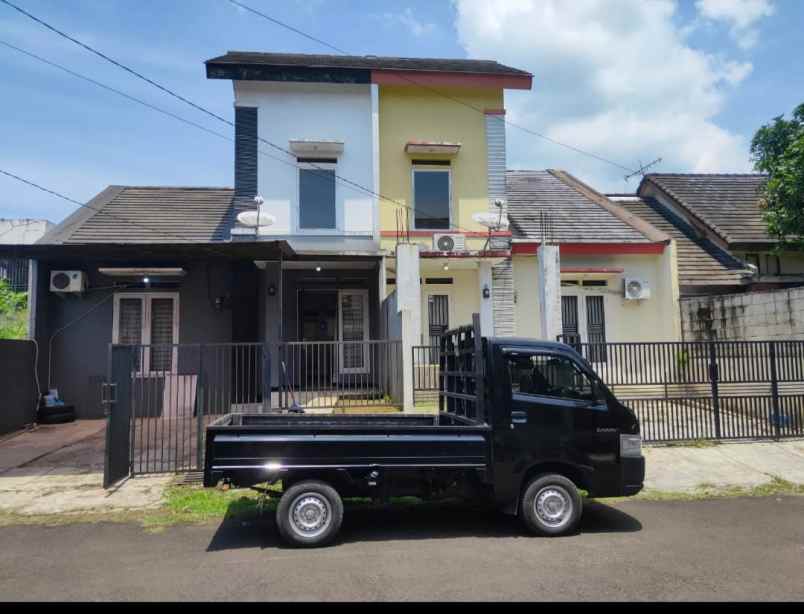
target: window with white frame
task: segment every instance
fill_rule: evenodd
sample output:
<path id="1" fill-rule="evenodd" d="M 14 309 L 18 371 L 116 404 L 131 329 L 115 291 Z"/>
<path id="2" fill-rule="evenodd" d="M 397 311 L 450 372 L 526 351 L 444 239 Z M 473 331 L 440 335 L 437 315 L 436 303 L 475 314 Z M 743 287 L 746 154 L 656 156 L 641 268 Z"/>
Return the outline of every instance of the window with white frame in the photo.
<path id="1" fill-rule="evenodd" d="M 178 344 L 179 308 L 178 293 L 117 293 L 114 297 L 113 332 L 113 344 L 150 346 L 134 352 L 135 370 L 140 373 L 170 372 L 176 373 L 177 353 L 174 345 Z"/>
<path id="2" fill-rule="evenodd" d="M 299 172 L 299 229 L 335 230 L 337 226 L 336 203 L 336 159 L 320 159 L 298 158 Z"/>
<path id="3" fill-rule="evenodd" d="M 418 229 L 439 230 L 450 229 L 451 196 L 451 168 L 447 165 L 428 165 L 414 164 L 412 172 L 412 184 L 414 212 L 414 227 Z"/>

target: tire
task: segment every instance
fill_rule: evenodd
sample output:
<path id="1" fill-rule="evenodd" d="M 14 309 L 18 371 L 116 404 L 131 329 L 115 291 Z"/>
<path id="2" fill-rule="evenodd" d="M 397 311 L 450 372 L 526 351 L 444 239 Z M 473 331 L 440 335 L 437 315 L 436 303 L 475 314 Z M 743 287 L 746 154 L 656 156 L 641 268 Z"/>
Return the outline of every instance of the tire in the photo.
<path id="1" fill-rule="evenodd" d="M 291 545 L 301 547 L 315 547 L 327 545 L 332 542 L 339 532 L 343 517 L 343 502 L 337 491 L 329 485 L 319 480 L 306 480 L 293 485 L 284 492 L 276 511 L 276 521 L 279 532 L 284 541 Z"/>
<path id="2" fill-rule="evenodd" d="M 579 525 L 582 513 L 582 500 L 574 483 L 567 478 L 559 474 L 541 474 L 532 479 L 524 490 L 520 503 L 520 516 L 526 528 L 532 533 L 549 537 L 569 534 L 575 532 Z"/>
<path id="3" fill-rule="evenodd" d="M 63 412 L 59 413 L 52 413 L 38 417 L 37 424 L 58 424 L 71 422 L 76 420 L 74 412 Z"/>

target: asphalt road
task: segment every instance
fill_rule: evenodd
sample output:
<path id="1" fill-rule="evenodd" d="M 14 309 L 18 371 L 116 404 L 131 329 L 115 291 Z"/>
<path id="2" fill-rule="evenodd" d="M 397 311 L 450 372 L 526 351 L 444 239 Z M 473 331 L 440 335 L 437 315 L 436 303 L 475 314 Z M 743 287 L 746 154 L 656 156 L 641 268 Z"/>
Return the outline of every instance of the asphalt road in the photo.
<path id="1" fill-rule="evenodd" d="M 448 600 L 804 600 L 804 497 L 680 502 L 624 502 L 614 506 L 588 505 L 580 535 L 551 539 L 525 536 L 515 521 L 493 513 L 454 505 L 348 510 L 340 542 L 332 548 L 296 551 L 279 545 L 271 518 L 247 524 L 233 520 L 201 526 L 179 526 L 152 534 L 133 524 L 81 524 L 61 526 L 13 526 L 0 528 L 0 600 Z"/>

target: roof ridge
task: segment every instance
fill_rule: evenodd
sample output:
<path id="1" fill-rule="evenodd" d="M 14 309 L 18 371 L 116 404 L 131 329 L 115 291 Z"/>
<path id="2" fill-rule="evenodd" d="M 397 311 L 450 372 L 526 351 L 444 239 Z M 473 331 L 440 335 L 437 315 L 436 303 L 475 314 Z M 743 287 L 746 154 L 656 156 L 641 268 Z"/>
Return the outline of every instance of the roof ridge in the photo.
<path id="1" fill-rule="evenodd" d="M 556 169 L 547 169 L 548 173 L 569 187 L 587 198 L 607 211 L 612 215 L 638 232 L 650 241 L 659 242 L 667 242 L 673 239 L 667 233 L 656 228 L 648 222 L 630 212 L 620 204 L 610 199 L 587 184 L 565 171 Z"/>
<path id="2" fill-rule="evenodd" d="M 646 173 L 644 177 L 661 176 L 670 176 L 693 177 L 699 176 L 704 177 L 720 176 L 729 177 L 767 177 L 768 173 L 729 173 L 723 172 L 721 173 Z"/>

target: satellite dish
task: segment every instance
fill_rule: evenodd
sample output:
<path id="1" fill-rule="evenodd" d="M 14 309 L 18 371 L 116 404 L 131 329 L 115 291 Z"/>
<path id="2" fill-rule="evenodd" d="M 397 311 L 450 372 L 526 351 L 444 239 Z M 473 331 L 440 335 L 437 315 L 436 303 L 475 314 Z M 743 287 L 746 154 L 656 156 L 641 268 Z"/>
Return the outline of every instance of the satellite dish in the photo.
<path id="1" fill-rule="evenodd" d="M 507 216 L 491 212 L 481 212 L 473 214 L 472 219 L 477 223 L 491 230 L 506 230 L 509 226 L 509 221 Z"/>
<path id="2" fill-rule="evenodd" d="M 257 210 L 250 210 L 248 211 L 243 211 L 237 215 L 237 221 L 244 226 L 260 228 L 270 226 L 274 224 L 276 220 L 275 216 L 267 213 L 262 213 Z"/>

